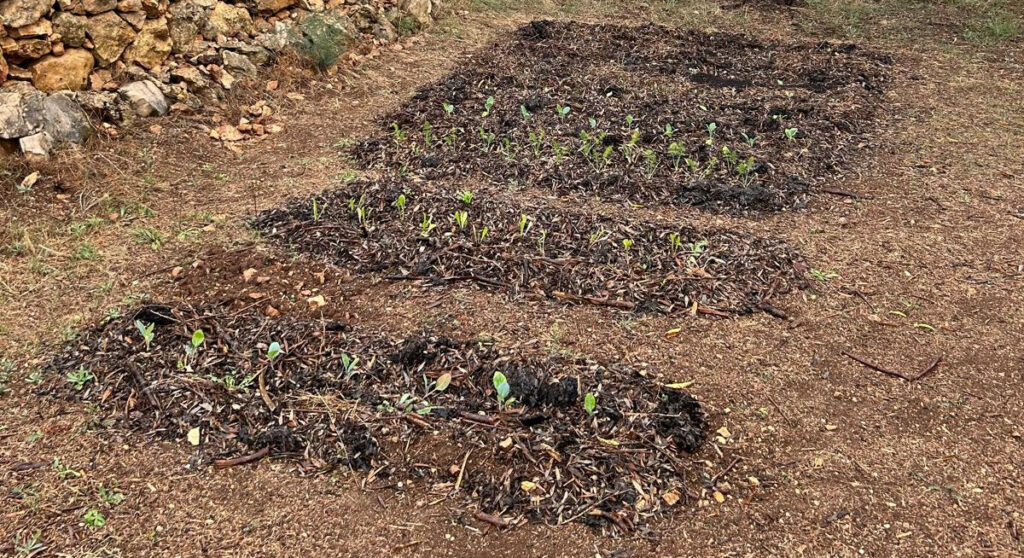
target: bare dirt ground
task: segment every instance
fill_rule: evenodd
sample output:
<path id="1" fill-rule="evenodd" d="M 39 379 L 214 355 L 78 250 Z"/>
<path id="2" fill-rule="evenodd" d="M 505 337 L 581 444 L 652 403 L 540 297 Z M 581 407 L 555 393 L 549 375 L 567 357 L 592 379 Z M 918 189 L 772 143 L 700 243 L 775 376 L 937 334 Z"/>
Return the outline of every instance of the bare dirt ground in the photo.
<path id="1" fill-rule="evenodd" d="M 1024 425 L 1024 288 L 1024 158 L 1024 71 L 1020 38 L 1005 40 L 1020 4 L 812 2 L 791 9 L 748 3 L 531 2 L 513 6 L 493 0 L 463 4 L 434 29 L 368 61 L 351 75 L 289 80 L 274 94 L 284 132 L 234 153 L 209 138 L 200 118 L 156 121 L 42 169 L 44 177 L 29 193 L 16 188 L 29 169 L 11 160 L 6 168 L 0 275 L 0 346 L 10 370 L 0 402 L 0 550 L 7 555 L 134 556 L 138 555 L 581 556 L 925 556 L 1024 555 Z M 815 194 L 805 209 L 751 216 L 706 213 L 683 206 L 644 208 L 594 200 L 593 209 L 639 219 L 654 217 L 782 238 L 816 270 L 809 287 L 772 300 L 790 320 L 761 313 L 724 319 L 635 313 L 610 308 L 518 299 L 467 285 L 444 290 L 378 280 L 293 257 L 250 232 L 246 220 L 292 196 L 309 196 L 350 179 L 353 165 L 341 147 L 376 131 L 375 119 L 403 104 L 419 86 L 446 75 L 467 54 L 525 22 L 544 17 L 590 22 L 659 23 L 777 38 L 849 40 L 892 55 L 899 78 L 884 94 L 887 119 L 873 133 L 870 155 L 829 185 L 858 197 Z M 309 313 L 304 297 L 324 271 L 325 314 L 397 336 L 440 324 L 466 338 L 484 334 L 554 355 L 580 355 L 637 366 L 663 382 L 688 382 L 710 416 L 711 439 L 692 457 L 694 498 L 637 534 L 608 537 L 584 525 L 491 527 L 465 513 L 463 499 L 438 500 L 419 482 L 373 490 L 359 471 L 301 476 L 292 462 L 271 459 L 229 469 L 195 468 L 191 444 L 101 424 L 105 414 L 95 405 L 37 394 L 34 375 L 43 359 L 114 309 L 129 310 L 140 301 L 254 300 L 252 290 L 289 316 Z M 422 454 L 444 468 L 459 466 L 461 452 L 448 455 L 425 446 Z M 930 372 L 911 382 L 863 366 L 844 352 L 909 376 Z M 257 287 L 240 280 L 248 267 L 272 279 Z M 87 518 L 94 509 L 106 519 L 101 527 Z"/>

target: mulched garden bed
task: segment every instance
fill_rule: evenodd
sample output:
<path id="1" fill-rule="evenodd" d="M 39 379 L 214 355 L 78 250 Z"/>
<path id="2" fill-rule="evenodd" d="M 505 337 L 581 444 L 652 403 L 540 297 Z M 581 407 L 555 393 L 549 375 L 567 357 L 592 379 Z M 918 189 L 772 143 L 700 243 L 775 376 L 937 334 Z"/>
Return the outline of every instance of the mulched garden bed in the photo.
<path id="1" fill-rule="evenodd" d="M 700 404 L 677 385 L 664 385 L 629 367 L 530 353 L 484 339 L 459 340 L 425 333 L 399 341 L 332 321 L 266 317 L 255 311 L 232 312 L 221 306 L 173 307 L 153 304 L 85 332 L 50 361 L 48 367 L 60 373 L 41 388 L 55 394 L 97 404 L 101 414 L 99 422 L 197 446 L 194 465 L 232 466 L 268 457 L 295 462 L 300 472 L 322 472 L 340 467 L 362 472 L 363 486 L 375 488 L 417 484 L 443 500 L 447 498 L 476 509 L 477 516 L 498 525 L 529 519 L 556 523 L 583 521 L 613 532 L 629 531 L 694 495 L 695 470 L 687 454 L 700 448 L 708 425 Z M 495 371 L 503 373 L 514 402 L 498 403 Z M 592 415 L 585 406 L 586 394 L 595 395 Z"/>
<path id="2" fill-rule="evenodd" d="M 512 37 L 479 52 L 446 78 L 422 88 L 402 109 L 381 119 L 381 133 L 354 146 L 355 159 L 372 168 L 430 179 L 468 179 L 490 183 L 541 186 L 617 200 L 687 204 L 718 212 L 770 211 L 802 206 L 815 186 L 856 165 L 856 156 L 871 143 L 891 63 L 889 57 L 848 44 L 766 41 L 735 34 L 709 33 L 647 25 L 637 27 L 541 21 L 522 26 Z"/>
<path id="3" fill-rule="evenodd" d="M 377 272 L 392 280 L 420 280 L 436 285 L 471 282 L 515 296 L 532 295 L 639 311 L 700 313 L 726 316 L 770 308 L 769 298 L 803 284 L 801 259 L 780 240 L 762 238 L 726 230 L 703 230 L 672 223 L 647 220 L 604 217 L 592 211 L 568 210 L 510 199 L 503 195 L 472 194 L 436 191 L 424 184 L 408 189 L 403 183 L 359 181 L 312 198 L 294 200 L 283 208 L 262 213 L 252 223 L 257 230 L 295 250 L 357 272 Z"/>

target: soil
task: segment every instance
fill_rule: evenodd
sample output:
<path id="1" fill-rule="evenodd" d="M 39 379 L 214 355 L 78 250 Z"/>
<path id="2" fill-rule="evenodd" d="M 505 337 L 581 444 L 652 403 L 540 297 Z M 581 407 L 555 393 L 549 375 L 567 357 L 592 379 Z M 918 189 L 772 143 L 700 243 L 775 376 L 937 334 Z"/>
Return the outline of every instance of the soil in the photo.
<path id="1" fill-rule="evenodd" d="M 550 187 L 556 190 L 638 202 L 679 203 L 715 211 L 771 211 L 804 206 L 809 194 L 868 148 L 880 117 L 881 97 L 892 73 L 890 57 L 848 43 L 759 41 L 743 35 L 674 29 L 658 26 L 587 25 L 569 22 L 536 21 L 519 29 L 512 40 L 490 45 L 449 76 L 419 90 L 410 103 L 381 119 L 382 134 L 354 147 L 355 158 L 376 167 L 433 180 L 461 177 L 474 181 Z"/>
<path id="2" fill-rule="evenodd" d="M 0 555 L 686 556 L 1017 556 L 1023 553 L 1020 471 L 1024 456 L 1022 261 L 1022 78 L 1018 42 L 977 43 L 956 30 L 982 28 L 975 19 L 946 25 L 952 4 L 823 1 L 786 11 L 720 9 L 720 2 L 487 2 L 459 4 L 468 11 L 350 71 L 252 90 L 272 103 L 284 133 L 226 148 L 210 140 L 205 115 L 158 120 L 164 130 L 125 129 L 122 142 L 103 142 L 48 167 L 32 192 L 17 189 L 30 167 L 12 163 L 0 169 L 5 220 L 0 257 Z M 346 146 L 360 148 L 416 103 L 416 88 L 459 74 L 506 41 L 523 41 L 522 26 L 553 16 L 601 25 L 656 21 L 695 30 L 698 37 L 733 35 L 789 53 L 785 69 L 828 64 L 815 47 L 827 40 L 840 74 L 883 51 L 884 90 L 835 89 L 836 111 L 859 98 L 872 134 L 837 135 L 823 124 L 798 125 L 851 146 L 834 167 L 785 156 L 787 142 L 765 143 L 774 164 L 807 175 L 808 190 L 767 205 L 677 203 L 654 188 L 602 192 L 586 184 L 507 184 L 503 154 L 485 153 L 496 180 L 457 161 L 435 181 L 420 167 L 378 168 L 356 183 Z M 582 273 L 553 273 L 513 268 L 540 247 L 517 239 L 520 213 L 534 217 L 613 289 Z M 658 281 L 693 267 L 666 255 L 665 235 L 676 230 L 722 256 L 713 286 L 686 281 L 687 295 L 661 292 Z M 477 242 L 491 263 L 471 262 L 463 251 L 435 261 L 412 281 L 388 278 L 413 272 L 415 246 L 440 255 Z M 381 192 L 369 230 L 353 221 L 341 192 Z M 458 231 L 455 209 L 493 222 L 493 248 Z M 473 280 L 444 281 L 470 266 L 480 274 L 490 265 L 500 266 L 511 289 Z M 711 101 L 758 89 L 676 79 Z M 563 280 L 567 294 L 617 302 L 659 301 L 658 311 L 547 297 Z M 436 210 L 431 242 L 418 240 L 418 206 Z M 518 401 L 499 409 L 493 372 L 502 371 Z M 589 250 L 590 233 L 602 226 L 620 233 L 605 251 Z M 689 318 L 682 296 L 730 314 Z M 312 230 L 310 199 L 330 202 L 320 219 L 339 229 Z M 650 270 L 624 258 L 621 240 L 636 237 L 632 252 L 650 254 Z M 197 325 L 206 335 L 195 357 L 178 370 Z M 374 372 L 345 378 L 341 354 L 366 356 L 354 370 Z M 394 187 L 407 190 L 409 216 L 395 218 Z M 833 93 L 793 90 L 826 111 Z M 79 390 L 67 378 L 84 362 L 95 368 Z M 487 98 L 475 97 L 457 117 L 476 120 Z M 399 404 L 407 392 L 421 411 L 423 398 L 438 408 L 422 415 Z M 157 324 L 149 350 L 133 321 Z M 247 227 L 265 218 L 274 222 L 269 239 Z M 558 116 L 541 110 L 530 116 L 557 130 Z M 763 298 L 782 314 L 745 311 Z M 425 393 L 447 371 L 453 381 L 440 393 Z M 476 194 L 468 209 L 454 196 L 467 188 Z M 582 405 L 587 392 L 597 393 L 593 418 Z M 275 340 L 284 351 L 269 364 L 266 349 Z M 766 271 L 783 273 L 783 288 L 773 288 Z M 575 105 L 565 118 L 589 127 Z M 521 111 L 496 101 L 494 114 Z M 397 253 L 371 256 L 373 243 Z M 580 178 L 597 172 L 576 160 Z"/>

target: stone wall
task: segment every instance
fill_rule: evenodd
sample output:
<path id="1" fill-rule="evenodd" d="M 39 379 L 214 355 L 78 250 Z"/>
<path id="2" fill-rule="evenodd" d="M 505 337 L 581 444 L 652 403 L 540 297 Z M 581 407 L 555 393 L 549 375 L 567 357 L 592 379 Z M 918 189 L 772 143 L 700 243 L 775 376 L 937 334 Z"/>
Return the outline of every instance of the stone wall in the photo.
<path id="1" fill-rule="evenodd" d="M 431 22 L 439 0 L 252 0 L 244 1 L 200 0 L 0 0 L 0 48 L 0 138 L 18 139 L 23 151 L 45 153 L 55 142 L 84 140 L 88 133 L 79 121 L 89 122 L 82 108 L 102 119 L 114 120 L 165 113 L 174 109 L 197 110 L 220 99 L 236 80 L 254 76 L 260 67 L 268 65 L 293 42 L 302 39 L 305 20 L 312 17 L 322 24 L 334 26 L 356 41 L 386 43 Z M 60 135 L 71 127 L 76 133 Z"/>

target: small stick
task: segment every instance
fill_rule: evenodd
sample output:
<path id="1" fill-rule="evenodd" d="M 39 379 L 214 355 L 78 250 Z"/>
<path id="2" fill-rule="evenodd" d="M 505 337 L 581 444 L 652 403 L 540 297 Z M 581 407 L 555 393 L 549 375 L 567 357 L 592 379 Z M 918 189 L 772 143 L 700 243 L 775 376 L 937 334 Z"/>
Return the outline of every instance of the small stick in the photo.
<path id="1" fill-rule="evenodd" d="M 268 455 L 270 449 L 268 445 L 267 447 L 262 448 L 254 453 L 247 455 L 229 459 L 220 459 L 214 461 L 214 466 L 219 469 L 227 468 L 252 463 L 260 460 Z"/>
<path id="2" fill-rule="evenodd" d="M 472 452 L 472 447 L 465 455 L 461 466 L 459 472 L 456 483 L 454 487 L 453 494 L 458 492 L 460 489 L 465 469 L 469 456 Z"/>
<path id="3" fill-rule="evenodd" d="M 730 464 L 725 468 L 710 479 L 709 484 L 713 485 L 716 484 L 719 479 L 725 475 L 735 467 L 739 462 L 743 460 L 744 457 L 736 456 Z"/>
<path id="4" fill-rule="evenodd" d="M 404 415 L 405 419 L 411 423 L 422 428 L 427 429 L 430 427 L 430 424 L 420 416 L 409 413 Z"/>
<path id="5" fill-rule="evenodd" d="M 474 513 L 474 517 L 478 520 L 500 528 L 508 527 L 509 525 L 508 521 L 500 517 L 488 514 L 479 510 Z"/>
<path id="6" fill-rule="evenodd" d="M 867 367 L 882 373 L 909 381 L 911 381 L 909 377 L 897 371 L 893 371 L 865 359 L 857 356 L 847 351 L 842 351 L 842 354 L 859 363 Z"/>
<path id="7" fill-rule="evenodd" d="M 858 200 L 863 199 L 869 200 L 874 198 L 869 195 L 862 195 L 848 190 L 833 188 L 822 188 L 820 191 L 824 193 L 830 194 L 842 197 L 847 197 Z"/>
<path id="8" fill-rule="evenodd" d="M 789 316 L 785 312 L 778 308 L 766 302 L 763 301 L 756 304 L 756 308 L 776 318 L 784 320 L 788 320 Z"/>
<path id="9" fill-rule="evenodd" d="M 793 421 L 786 415 L 780 406 L 770 395 L 766 394 L 766 396 L 768 399 L 779 413 L 786 421 L 788 423 L 792 426 L 794 425 Z"/>
<path id="10" fill-rule="evenodd" d="M 468 412 L 464 411 L 460 411 L 459 415 L 462 419 L 473 422 L 490 426 L 494 426 L 495 422 L 493 418 L 483 415 Z"/>

